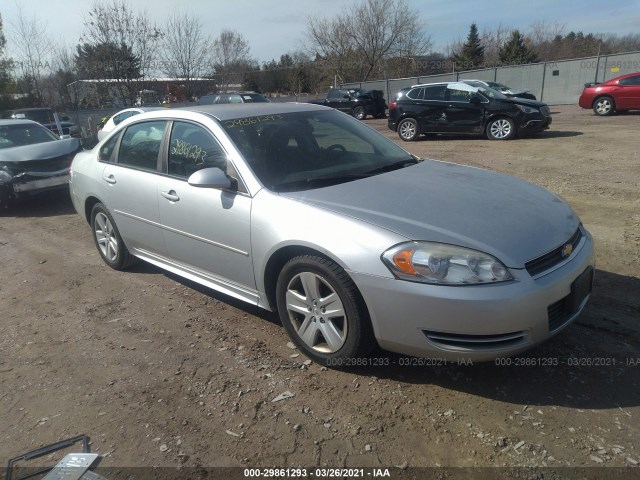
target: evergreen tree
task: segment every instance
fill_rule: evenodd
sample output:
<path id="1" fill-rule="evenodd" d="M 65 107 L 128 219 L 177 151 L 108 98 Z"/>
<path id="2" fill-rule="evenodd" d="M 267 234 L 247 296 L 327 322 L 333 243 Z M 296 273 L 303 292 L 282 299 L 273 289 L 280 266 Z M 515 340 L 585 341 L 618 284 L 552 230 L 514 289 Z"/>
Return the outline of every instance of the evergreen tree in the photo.
<path id="1" fill-rule="evenodd" d="M 484 52 L 485 48 L 481 43 L 476 23 L 472 23 L 470 27 L 469 33 L 466 41 L 463 45 L 460 51 L 452 56 L 452 61 L 455 62 L 457 70 L 467 70 L 479 68 L 484 64 Z"/>
<path id="2" fill-rule="evenodd" d="M 523 35 L 518 30 L 514 30 L 511 35 L 510 39 L 501 47 L 499 55 L 500 62 L 504 64 L 524 64 L 537 62 L 538 60 L 536 53 L 525 44 Z"/>
<path id="3" fill-rule="evenodd" d="M 0 94 L 6 93 L 7 87 L 11 82 L 11 78 L 10 74 L 11 70 L 11 60 L 5 58 L 5 52 L 6 40 L 3 31 L 3 27 L 2 18 L 0 14 Z"/>

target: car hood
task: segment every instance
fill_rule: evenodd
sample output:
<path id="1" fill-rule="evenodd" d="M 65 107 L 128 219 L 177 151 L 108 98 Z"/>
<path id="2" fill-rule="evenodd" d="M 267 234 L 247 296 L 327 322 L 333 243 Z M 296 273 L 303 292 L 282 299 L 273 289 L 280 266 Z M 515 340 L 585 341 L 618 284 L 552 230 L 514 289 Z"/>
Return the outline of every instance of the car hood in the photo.
<path id="1" fill-rule="evenodd" d="M 354 218 L 394 232 L 412 240 L 434 241 L 476 249 L 493 255 L 511 268 L 523 268 L 526 262 L 550 251 L 568 240 L 579 225 L 579 218 L 562 199 L 545 189 L 516 178 L 480 169 L 443 162 L 427 160 L 416 165 L 376 176 L 324 188 L 279 194 L 285 197 Z"/>
<path id="2" fill-rule="evenodd" d="M 0 150 L 0 162 L 24 162 L 36 160 L 46 160 L 56 158 L 74 153 L 80 149 L 80 140 L 75 138 L 70 138 L 35 144 L 8 148 Z"/>
<path id="3" fill-rule="evenodd" d="M 517 97 L 509 97 L 504 99 L 500 99 L 501 102 L 516 104 L 524 105 L 533 107 L 540 108 L 547 105 L 546 103 L 539 101 L 533 100 Z"/>

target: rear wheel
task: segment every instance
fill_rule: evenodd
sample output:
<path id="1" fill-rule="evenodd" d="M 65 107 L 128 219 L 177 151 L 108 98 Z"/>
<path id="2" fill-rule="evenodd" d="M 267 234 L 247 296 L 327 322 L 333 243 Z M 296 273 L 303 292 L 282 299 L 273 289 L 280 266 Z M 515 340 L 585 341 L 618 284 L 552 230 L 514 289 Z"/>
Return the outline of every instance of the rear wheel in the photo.
<path id="1" fill-rule="evenodd" d="M 404 141 L 412 141 L 416 140 L 419 136 L 419 132 L 417 122 L 414 118 L 406 118 L 401 121 L 398 125 L 397 129 L 399 137 Z"/>
<path id="2" fill-rule="evenodd" d="M 513 121 L 509 118 L 505 117 L 499 117 L 491 120 L 487 126 L 486 131 L 487 138 L 491 140 L 507 140 L 514 137 L 515 133 L 515 125 Z"/>
<path id="3" fill-rule="evenodd" d="M 110 213 L 102 203 L 98 203 L 93 206 L 91 217 L 91 224 L 94 241 L 103 260 L 107 265 L 116 270 L 123 270 L 136 263 L 137 259 L 130 254 L 123 241 L 112 217 Z"/>
<path id="4" fill-rule="evenodd" d="M 330 366 L 344 366 L 347 359 L 366 356 L 375 346 L 375 341 L 367 312 L 356 286 L 351 279 L 340 266 L 325 258 L 311 255 L 303 255 L 292 259 L 285 265 L 278 279 L 276 290 L 278 311 L 282 324 L 297 347 L 307 356 L 319 364 Z"/>
<path id="5" fill-rule="evenodd" d="M 360 106 L 356 106 L 353 110 L 353 115 L 356 119 L 361 120 L 365 119 L 366 115 L 364 107 Z"/>
<path id="6" fill-rule="evenodd" d="M 595 114 L 599 116 L 607 116 L 612 114 L 615 110 L 615 103 L 612 97 L 604 96 L 599 98 L 594 102 L 593 109 Z"/>

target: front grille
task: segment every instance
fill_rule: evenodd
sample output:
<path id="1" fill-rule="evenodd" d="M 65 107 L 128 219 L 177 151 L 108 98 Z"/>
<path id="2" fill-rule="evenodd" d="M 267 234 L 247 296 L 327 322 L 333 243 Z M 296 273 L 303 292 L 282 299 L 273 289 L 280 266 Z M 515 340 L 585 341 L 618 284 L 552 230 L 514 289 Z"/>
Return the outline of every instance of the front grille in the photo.
<path id="1" fill-rule="evenodd" d="M 566 259 L 567 257 L 563 255 L 563 250 L 567 244 L 571 244 L 573 251 L 575 251 L 583 237 L 582 228 L 580 226 L 569 240 L 550 252 L 530 261 L 525 264 L 525 267 L 529 274 L 534 277 L 552 268 Z"/>
<path id="2" fill-rule="evenodd" d="M 569 305 L 568 296 L 548 306 L 548 320 L 549 332 L 553 332 L 559 329 L 569 321 L 572 315 Z"/>
<path id="3" fill-rule="evenodd" d="M 429 331 L 422 331 L 430 341 L 442 347 L 477 351 L 499 349 L 512 347 L 526 343 L 526 335 L 523 331 L 504 334 L 488 335 L 479 335 L 457 334 Z"/>
<path id="4" fill-rule="evenodd" d="M 548 106 L 542 106 L 540 109 L 541 113 L 545 116 L 550 116 L 550 110 Z"/>

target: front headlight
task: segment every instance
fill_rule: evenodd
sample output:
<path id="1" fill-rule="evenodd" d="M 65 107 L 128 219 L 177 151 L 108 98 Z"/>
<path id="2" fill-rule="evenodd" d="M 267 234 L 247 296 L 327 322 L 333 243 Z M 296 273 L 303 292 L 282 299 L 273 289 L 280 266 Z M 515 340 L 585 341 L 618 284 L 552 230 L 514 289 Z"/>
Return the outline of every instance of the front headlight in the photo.
<path id="1" fill-rule="evenodd" d="M 432 284 L 449 285 L 465 285 L 500 282 L 512 280 L 512 276 L 504 265 L 491 255 L 470 249 L 446 244 L 430 242 L 408 242 L 396 246 L 383 253 L 382 260 L 396 277 L 405 280 Z"/>
<path id="2" fill-rule="evenodd" d="M 524 113 L 528 114 L 535 113 L 539 113 L 539 110 L 536 108 L 528 106 L 518 104 L 514 104 L 515 106 L 516 107 Z"/>

